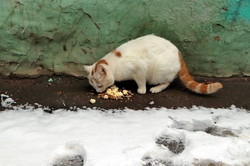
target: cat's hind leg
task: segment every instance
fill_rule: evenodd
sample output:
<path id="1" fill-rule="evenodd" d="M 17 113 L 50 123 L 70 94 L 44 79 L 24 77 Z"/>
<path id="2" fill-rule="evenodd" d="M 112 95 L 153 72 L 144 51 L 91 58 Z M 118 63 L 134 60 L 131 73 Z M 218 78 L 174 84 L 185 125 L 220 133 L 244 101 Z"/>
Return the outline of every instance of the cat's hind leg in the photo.
<path id="1" fill-rule="evenodd" d="M 152 93 L 158 93 L 165 89 L 169 86 L 170 83 L 164 83 L 159 85 L 158 85 L 151 88 L 150 91 Z"/>

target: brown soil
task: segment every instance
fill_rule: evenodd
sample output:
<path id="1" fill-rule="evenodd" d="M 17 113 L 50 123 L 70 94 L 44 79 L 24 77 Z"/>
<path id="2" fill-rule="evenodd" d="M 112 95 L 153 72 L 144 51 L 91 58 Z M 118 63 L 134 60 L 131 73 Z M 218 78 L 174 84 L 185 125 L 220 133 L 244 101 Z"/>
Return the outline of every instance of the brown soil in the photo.
<path id="1" fill-rule="evenodd" d="M 7 78 L 0 77 L 0 94 L 7 94 L 17 102 L 17 104 L 24 104 L 28 103 L 33 105 L 35 103 L 55 109 L 62 108 L 71 109 L 75 108 L 90 107 L 90 108 L 95 107 L 103 109 L 116 109 L 120 108 L 143 109 L 146 107 L 164 107 L 168 108 L 187 107 L 192 107 L 193 105 L 200 106 L 218 108 L 226 108 L 232 105 L 250 110 L 250 77 L 238 78 L 212 78 L 196 77 L 196 80 L 209 82 L 218 81 L 224 85 L 223 89 L 216 93 L 211 95 L 199 95 L 191 92 L 184 88 L 178 80 L 174 81 L 167 89 L 160 93 L 154 94 L 149 93 L 142 95 L 136 93 L 136 84 L 132 80 L 115 84 L 120 88 L 124 88 L 130 90 L 134 93 L 133 97 L 129 100 L 125 98 L 122 100 L 107 100 L 98 98 L 98 94 L 94 90 L 89 84 L 87 79 L 81 79 L 73 77 L 57 76 L 47 77 L 49 76 L 44 76 L 35 79 Z M 97 100 L 95 104 L 92 104 L 88 101 L 93 98 Z M 0 107 L 0 111 L 5 109 Z"/>

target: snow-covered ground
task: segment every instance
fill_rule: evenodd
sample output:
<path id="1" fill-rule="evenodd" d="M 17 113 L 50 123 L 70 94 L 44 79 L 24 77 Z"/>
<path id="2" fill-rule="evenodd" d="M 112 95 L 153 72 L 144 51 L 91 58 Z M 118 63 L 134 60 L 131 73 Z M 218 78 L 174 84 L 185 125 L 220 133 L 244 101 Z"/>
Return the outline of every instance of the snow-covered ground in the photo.
<path id="1" fill-rule="evenodd" d="M 65 156 L 72 156 L 76 155 L 85 161 L 85 166 L 158 166 L 171 165 L 176 166 L 207 165 L 211 163 L 218 166 L 222 164 L 228 165 L 243 166 L 250 165 L 250 113 L 246 110 L 237 108 L 233 106 L 227 109 L 217 109 L 200 107 L 172 109 L 160 108 L 161 109 L 149 108 L 139 111 L 135 111 L 127 109 L 123 110 L 110 110 L 102 111 L 97 109 L 79 108 L 76 113 L 69 110 L 57 110 L 50 114 L 44 112 L 42 106 L 39 108 L 30 105 L 22 106 L 12 106 L 14 101 L 6 95 L 1 95 L 1 105 L 6 108 L 6 111 L 0 112 L 0 166 L 47 166 L 51 165 L 62 166 L 54 163 Z"/>

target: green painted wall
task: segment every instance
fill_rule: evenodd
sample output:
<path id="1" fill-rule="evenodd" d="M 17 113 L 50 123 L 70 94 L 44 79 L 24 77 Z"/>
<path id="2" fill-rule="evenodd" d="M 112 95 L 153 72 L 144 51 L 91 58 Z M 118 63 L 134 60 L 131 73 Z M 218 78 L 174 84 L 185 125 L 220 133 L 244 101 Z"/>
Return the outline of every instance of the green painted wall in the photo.
<path id="1" fill-rule="evenodd" d="M 157 34 L 170 40 L 179 47 L 182 52 L 190 70 L 193 74 L 211 76 L 250 75 L 250 0 L 187 0 L 189 1 L 177 0 L 173 1 L 167 0 L 88 0 L 18 0 L 12 1 L 4 0 L 0 0 L 0 72 L 2 75 L 37 76 L 44 74 L 68 74 L 78 76 L 84 76 L 83 67 L 84 64 L 91 64 L 122 43 L 134 38 L 151 33 Z"/>

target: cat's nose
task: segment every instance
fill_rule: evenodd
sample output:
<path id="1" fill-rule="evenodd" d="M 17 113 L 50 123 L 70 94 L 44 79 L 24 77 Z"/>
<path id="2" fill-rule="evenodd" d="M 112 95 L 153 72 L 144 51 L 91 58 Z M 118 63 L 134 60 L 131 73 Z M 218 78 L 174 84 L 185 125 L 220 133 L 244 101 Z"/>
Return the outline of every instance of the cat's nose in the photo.
<path id="1" fill-rule="evenodd" d="M 105 89 L 96 89 L 96 92 L 101 93 L 105 91 Z"/>

